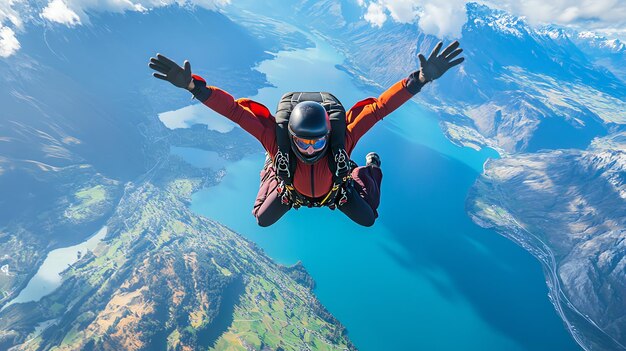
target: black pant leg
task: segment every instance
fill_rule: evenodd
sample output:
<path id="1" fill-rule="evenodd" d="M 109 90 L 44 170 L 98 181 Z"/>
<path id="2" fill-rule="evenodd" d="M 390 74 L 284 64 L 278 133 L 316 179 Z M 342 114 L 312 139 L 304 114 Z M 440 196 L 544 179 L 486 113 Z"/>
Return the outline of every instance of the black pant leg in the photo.
<path id="1" fill-rule="evenodd" d="M 272 225 L 282 217 L 285 213 L 291 209 L 291 206 L 282 204 L 280 196 L 278 194 L 278 184 L 273 167 L 266 164 L 260 175 L 261 182 L 258 194 L 252 211 L 257 220 L 257 222 L 260 226 L 265 227 Z"/>
<path id="2" fill-rule="evenodd" d="M 347 215 L 351 219 L 358 224 L 364 226 L 369 227 L 373 225 L 377 216 L 374 211 L 365 199 L 362 198 L 354 187 L 350 185 L 347 188 L 347 202 L 343 205 L 338 207 L 340 211 Z"/>
<path id="3" fill-rule="evenodd" d="M 284 214 L 290 210 L 291 206 L 286 205 L 282 204 L 281 199 L 276 190 L 274 189 L 267 197 L 259 209 L 256 216 L 257 222 L 260 226 L 265 227 L 269 226 L 273 224 L 281 218 Z"/>

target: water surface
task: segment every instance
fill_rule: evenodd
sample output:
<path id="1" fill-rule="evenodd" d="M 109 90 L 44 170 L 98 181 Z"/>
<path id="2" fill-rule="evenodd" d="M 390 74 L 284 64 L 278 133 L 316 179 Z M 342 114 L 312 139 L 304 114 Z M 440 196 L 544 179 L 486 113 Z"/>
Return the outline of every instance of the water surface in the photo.
<path id="1" fill-rule="evenodd" d="M 81 256 L 94 249 L 101 240 L 106 236 L 108 227 L 104 226 L 100 230 L 83 242 L 73 246 L 61 248 L 50 251 L 35 275 L 31 278 L 26 287 L 12 300 L 5 305 L 3 309 L 14 303 L 22 303 L 32 301 L 38 301 L 43 297 L 51 293 L 61 285 L 62 281 L 62 277 L 61 273 L 71 265 L 78 261 Z"/>
<path id="2" fill-rule="evenodd" d="M 185 161 L 194 166 L 200 168 L 205 168 L 220 169 L 229 163 L 229 161 L 220 156 L 217 152 L 188 147 L 178 147 L 172 146 L 169 153 L 182 157 Z"/>
<path id="3" fill-rule="evenodd" d="M 260 169 L 263 163 L 262 150 L 238 162 L 226 165 L 227 175 L 219 185 L 202 190 L 194 195 L 192 205 L 194 211 L 218 220 L 257 243 L 278 263 L 293 264 L 300 259 L 317 282 L 316 294 L 324 305 L 348 328 L 350 338 L 360 350 L 555 350 L 578 350 L 547 298 L 548 292 L 539 263 L 521 248 L 492 231 L 482 229 L 471 222 L 464 210 L 465 196 L 487 157 L 497 155 L 491 150 L 478 151 L 455 146 L 446 139 L 438 125 L 437 117 L 410 101 L 377 125 L 360 142 L 352 157 L 361 164 L 367 152 L 375 150 L 381 155 L 384 174 L 380 217 L 373 228 L 359 227 L 341 213 L 323 209 L 291 210 L 276 224 L 268 228 L 259 228 L 250 213 L 258 187 Z M 262 88 L 255 99 L 274 109 L 279 98 L 285 91 L 331 91 L 348 107 L 373 93 L 359 90 L 347 75 L 334 67 L 344 59 L 321 39 L 313 37 L 317 48 L 278 53 L 275 59 L 261 63 L 259 68 L 276 88 Z"/>

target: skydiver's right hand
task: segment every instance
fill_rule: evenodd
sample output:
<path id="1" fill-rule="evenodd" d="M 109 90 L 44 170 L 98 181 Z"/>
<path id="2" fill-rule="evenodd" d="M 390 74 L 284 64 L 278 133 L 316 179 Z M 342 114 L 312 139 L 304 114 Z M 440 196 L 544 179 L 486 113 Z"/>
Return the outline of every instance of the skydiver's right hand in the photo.
<path id="1" fill-rule="evenodd" d="M 189 61 L 185 60 L 184 63 L 184 68 L 180 66 L 168 58 L 158 53 L 156 58 L 152 57 L 150 60 L 149 67 L 156 71 L 152 75 L 157 78 L 168 81 L 177 87 L 186 89 L 191 91 L 194 87 L 191 72 L 191 67 Z"/>
<path id="2" fill-rule="evenodd" d="M 443 44 L 441 41 L 435 46 L 427 60 L 421 53 L 418 56 L 421 67 L 419 77 L 420 82 L 424 84 L 439 78 L 447 71 L 451 68 L 463 62 L 464 58 L 453 59 L 460 54 L 463 50 L 459 48 L 459 42 L 455 41 L 443 50 L 440 55 L 440 50 Z"/>
<path id="3" fill-rule="evenodd" d="M 418 93 L 424 85 L 440 77 L 451 68 L 463 62 L 464 58 L 453 59 L 460 54 L 463 50 L 459 48 L 459 42 L 455 41 L 446 48 L 440 53 L 443 42 L 440 41 L 435 47 L 427 59 L 420 53 L 418 56 L 421 66 L 419 70 L 412 72 L 406 80 L 406 88 L 413 94 Z"/>

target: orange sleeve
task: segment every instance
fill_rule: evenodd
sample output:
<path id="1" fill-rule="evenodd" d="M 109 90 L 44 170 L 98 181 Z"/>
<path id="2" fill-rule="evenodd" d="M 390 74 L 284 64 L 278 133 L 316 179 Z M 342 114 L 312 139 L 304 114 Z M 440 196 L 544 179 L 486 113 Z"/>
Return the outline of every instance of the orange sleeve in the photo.
<path id="1" fill-rule="evenodd" d="M 257 102 L 247 99 L 239 99 L 235 100 L 229 93 L 216 87 L 210 86 L 211 94 L 209 98 L 203 102 L 208 107 L 239 125 L 243 129 L 260 141 L 266 150 L 272 152 L 276 145 L 275 134 L 276 130 L 276 126 L 274 118 L 265 106 Z"/>
<path id="2" fill-rule="evenodd" d="M 406 87 L 406 80 L 403 79 L 390 87 L 377 98 L 370 97 L 355 104 L 346 114 L 347 124 L 347 142 L 351 145 L 346 145 L 351 151 L 362 136 L 376 123 L 391 113 L 414 96 Z"/>

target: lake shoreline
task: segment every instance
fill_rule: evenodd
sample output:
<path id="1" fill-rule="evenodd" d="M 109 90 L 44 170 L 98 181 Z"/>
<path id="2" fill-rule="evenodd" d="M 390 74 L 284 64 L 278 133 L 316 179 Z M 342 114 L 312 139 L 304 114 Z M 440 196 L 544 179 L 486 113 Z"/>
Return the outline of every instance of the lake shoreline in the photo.
<path id="1" fill-rule="evenodd" d="M 371 131 L 361 142 L 353 157 L 360 164 L 369 147 L 381 152 L 384 166 L 383 199 L 377 224 L 368 231 L 353 224 L 339 213 L 321 209 L 306 209 L 288 212 L 276 225 L 260 229 L 249 212 L 258 188 L 258 173 L 262 166 L 262 153 L 247 156 L 226 166 L 226 175 L 220 184 L 194 193 L 190 206 L 193 212 L 218 220 L 257 244 L 278 263 L 289 265 L 301 261 L 318 284 L 316 294 L 324 305 L 348 328 L 352 340 L 361 350 L 377 350 L 391 345 L 380 344 L 380 340 L 398 339 L 398 335 L 412 335 L 410 331 L 392 326 L 406 319 L 407 326 L 414 324 L 423 329 L 420 341 L 425 348 L 440 347 L 448 349 L 485 350 L 482 346 L 487 340 L 497 349 L 520 350 L 534 350 L 546 335 L 538 330 L 545 329 L 554 335 L 550 345 L 572 350 L 570 339 L 545 295 L 546 287 L 540 267 L 529 263 L 535 260 L 515 244 L 493 232 L 487 240 L 482 238 L 483 231 L 469 219 L 463 205 L 467 191 L 481 171 L 490 150 L 479 152 L 468 148 L 462 149 L 450 142 L 441 131 L 436 115 L 429 115 L 414 102 L 410 102 Z M 405 147 L 415 162 L 407 164 L 406 173 L 415 172 L 421 176 L 409 182 L 418 185 L 407 193 L 419 198 L 418 207 L 426 212 L 418 215 L 439 217 L 432 207 L 455 208 L 452 222 L 460 221 L 462 230 L 468 230 L 474 234 L 456 237 L 454 225 L 442 226 L 428 219 L 422 230 L 445 234 L 453 248 L 450 252 L 442 251 L 443 257 L 475 247 L 474 259 L 480 258 L 480 267 L 472 274 L 481 274 L 480 269 L 505 277 L 503 269 L 490 267 L 494 250 L 505 250 L 495 256 L 505 259 L 509 251 L 528 268 L 515 269 L 516 274 L 521 274 L 520 291 L 508 290 L 500 292 L 507 299 L 522 299 L 530 293 L 527 303 L 536 305 L 529 311 L 512 308 L 526 324 L 537 324 L 535 320 L 548 313 L 545 325 L 529 327 L 527 331 L 505 326 L 500 311 L 511 305 L 502 301 L 494 311 L 492 302 L 479 300 L 484 288 L 455 292 L 457 302 L 450 301 L 438 290 L 442 284 L 448 289 L 468 289 L 463 276 L 468 276 L 463 265 L 447 264 L 442 256 L 429 258 L 436 265 L 443 265 L 443 271 L 420 268 L 424 255 L 416 245 L 440 245 L 436 236 L 426 235 L 427 242 L 415 241 L 416 236 L 393 223 L 406 223 L 406 218 L 396 216 L 397 208 L 394 203 L 412 202 L 411 198 L 394 199 L 392 187 L 396 183 L 409 181 L 404 174 L 393 171 L 389 165 L 403 163 L 402 159 L 393 149 L 401 150 Z M 318 39 L 314 48 L 276 53 L 275 59 L 262 62 L 257 69 L 265 73 L 275 88 L 263 88 L 254 99 L 271 107 L 284 91 L 334 91 L 347 107 L 369 95 L 352 86 L 352 78 L 336 67 L 341 56 L 332 53 L 332 48 Z M 323 82 L 306 72 L 300 77 L 287 77 L 283 67 L 308 64 L 301 61 L 305 57 L 309 60 L 320 60 L 308 70 L 329 78 Z M 436 191 L 441 186 L 448 187 L 445 182 L 457 182 L 460 174 L 463 182 L 454 186 L 454 207 L 437 197 Z M 402 310 L 394 307 L 402 299 L 396 293 L 406 291 L 407 303 L 422 295 L 424 303 L 412 302 Z M 369 281 L 358 278 L 381 269 L 390 277 L 377 281 Z M 331 225 L 341 235 L 305 230 L 319 227 L 319 222 Z M 451 329 L 458 333 L 458 340 L 445 340 L 435 337 L 445 329 Z M 432 318 L 415 320 L 416 315 L 423 315 L 428 304 L 437 309 L 425 314 Z M 408 340 L 404 336 L 391 347 L 406 348 Z M 351 252 L 346 258 L 336 257 L 341 251 L 346 256 L 345 247 L 350 247 Z M 476 330 L 473 335 L 465 335 L 468 323 Z M 381 145 L 381 140 L 394 140 L 391 146 Z M 372 308 L 384 300 L 388 308 Z M 374 287 L 373 295 L 364 296 L 363 292 Z M 423 169 L 420 164 L 431 164 L 434 170 Z M 447 317 L 463 322 L 463 328 Z M 528 288 L 525 279 L 532 279 L 533 283 Z M 507 285 L 519 286 L 509 278 Z M 496 247 L 482 247 L 484 241 Z M 433 189 L 423 188 L 423 184 L 430 184 Z M 529 332 L 537 334 L 528 341 Z M 541 316 L 529 313 L 541 310 Z M 371 259 L 364 262 L 363 255 Z M 507 262 L 497 264 L 507 266 Z"/>

